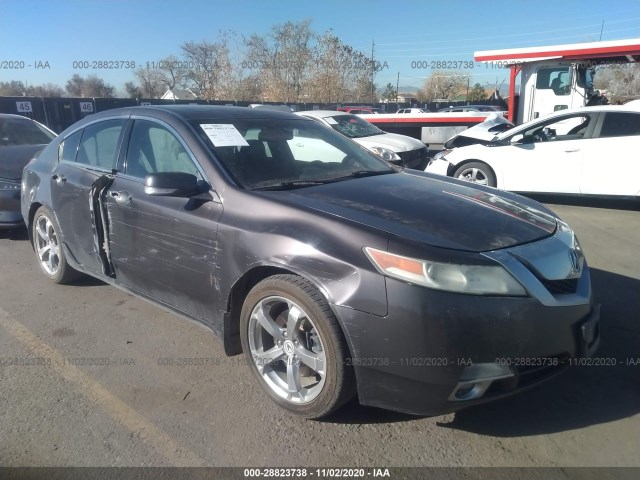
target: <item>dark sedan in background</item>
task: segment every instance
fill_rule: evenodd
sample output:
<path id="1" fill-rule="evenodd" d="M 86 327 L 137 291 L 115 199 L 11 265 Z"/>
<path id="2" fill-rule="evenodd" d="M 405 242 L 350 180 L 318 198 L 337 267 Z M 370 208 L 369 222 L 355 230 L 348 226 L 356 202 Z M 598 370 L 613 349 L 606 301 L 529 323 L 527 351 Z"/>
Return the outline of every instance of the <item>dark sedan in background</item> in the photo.
<path id="1" fill-rule="evenodd" d="M 599 343 L 599 308 L 593 304 L 588 268 L 574 232 L 550 211 L 534 201 L 495 189 L 394 167 L 333 130 L 296 115 L 262 109 L 200 106 L 163 106 L 111 110 L 87 117 L 62 133 L 23 172 L 22 210 L 42 272 L 56 283 L 68 283 L 83 272 L 205 324 L 222 337 L 228 355 L 244 353 L 259 384 L 274 401 L 291 412 L 313 419 L 329 414 L 357 394 L 361 403 L 417 414 L 441 414 L 520 391 L 560 372 L 571 358 L 591 355 Z M 316 146 L 317 158 L 306 148 L 304 160 L 295 156 L 300 144 Z"/>
<path id="2" fill-rule="evenodd" d="M 0 229 L 11 229 L 22 226 L 23 221 L 20 209 L 20 194 L 22 170 L 35 154 L 53 139 L 56 135 L 52 131 L 35 121 L 19 115 L 0 114 Z"/>

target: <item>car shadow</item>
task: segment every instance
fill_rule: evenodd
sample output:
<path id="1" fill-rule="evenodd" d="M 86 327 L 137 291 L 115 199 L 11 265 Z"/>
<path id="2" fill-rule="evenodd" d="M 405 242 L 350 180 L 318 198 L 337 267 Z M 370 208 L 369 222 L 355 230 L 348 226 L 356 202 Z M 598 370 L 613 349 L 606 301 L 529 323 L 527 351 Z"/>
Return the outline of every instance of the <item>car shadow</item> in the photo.
<path id="1" fill-rule="evenodd" d="M 360 405 L 356 397 L 339 409 L 331 414 L 315 421 L 323 423 L 348 424 L 375 424 L 396 423 L 412 421 L 423 417 L 371 407 Z"/>
<path id="2" fill-rule="evenodd" d="M 601 349 L 593 357 L 598 365 L 571 366 L 559 376 L 536 388 L 506 399 L 457 412 L 451 422 L 438 424 L 443 427 L 499 437 L 517 437 L 559 432 L 627 418 L 640 413 L 640 322 L 640 280 L 592 268 L 591 272 L 595 300 L 602 304 L 601 319 Z"/>
<path id="3" fill-rule="evenodd" d="M 17 228 L 8 230 L 0 230 L 0 239 L 7 239 L 16 241 L 20 241 L 29 240 L 28 233 L 26 227 Z"/>

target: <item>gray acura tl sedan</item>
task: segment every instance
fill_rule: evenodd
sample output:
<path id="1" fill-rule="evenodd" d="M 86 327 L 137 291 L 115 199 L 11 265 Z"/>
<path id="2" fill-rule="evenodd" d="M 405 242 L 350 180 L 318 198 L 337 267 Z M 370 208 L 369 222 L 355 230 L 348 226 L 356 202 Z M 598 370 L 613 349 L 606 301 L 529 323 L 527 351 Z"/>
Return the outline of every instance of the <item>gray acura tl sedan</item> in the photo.
<path id="1" fill-rule="evenodd" d="M 599 344 L 599 307 L 593 304 L 589 272 L 577 238 L 571 228 L 541 204 L 514 194 L 393 166 L 340 134 L 299 116 L 282 112 L 235 107 L 193 106 L 119 108 L 91 115 L 64 131 L 24 170 L 21 206 L 41 271 L 56 283 L 70 283 L 81 274 L 90 275 L 208 326 L 222 338 L 227 355 L 245 354 L 255 377 L 268 396 L 285 409 L 308 418 L 324 417 L 357 394 L 360 403 L 415 414 L 438 415 L 521 391 L 565 369 L 573 358 L 591 355 Z"/>

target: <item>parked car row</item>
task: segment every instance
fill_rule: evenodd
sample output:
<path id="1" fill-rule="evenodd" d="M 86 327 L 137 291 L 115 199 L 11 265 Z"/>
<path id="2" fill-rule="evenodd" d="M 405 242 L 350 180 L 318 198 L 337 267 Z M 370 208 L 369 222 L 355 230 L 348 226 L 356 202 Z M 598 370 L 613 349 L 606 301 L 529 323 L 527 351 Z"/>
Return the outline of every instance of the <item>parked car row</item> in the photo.
<path id="1" fill-rule="evenodd" d="M 21 179 L 23 169 L 36 153 L 47 145 L 57 135 L 45 126 L 28 118 L 19 115 L 5 114 L 0 114 L 0 229 L 11 229 L 23 225 L 23 220 L 20 211 L 20 201 Z"/>

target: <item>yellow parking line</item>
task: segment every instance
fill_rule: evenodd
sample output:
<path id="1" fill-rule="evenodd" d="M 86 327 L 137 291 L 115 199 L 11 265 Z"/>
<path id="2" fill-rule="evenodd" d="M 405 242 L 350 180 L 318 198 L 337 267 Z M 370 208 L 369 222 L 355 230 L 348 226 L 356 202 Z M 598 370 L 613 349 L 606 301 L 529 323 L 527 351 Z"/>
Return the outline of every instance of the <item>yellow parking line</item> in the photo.
<path id="1" fill-rule="evenodd" d="M 37 357 L 51 358 L 51 368 L 62 377 L 76 386 L 79 392 L 89 400 L 102 408 L 115 420 L 131 431 L 137 434 L 146 446 L 153 448 L 167 459 L 170 466 L 205 466 L 206 462 L 196 454 L 183 446 L 176 440 L 137 412 L 99 383 L 87 375 L 80 369 L 65 362 L 62 354 L 39 339 L 28 329 L 9 315 L 4 309 L 0 308 L 0 324 L 7 332 L 33 352 Z"/>

